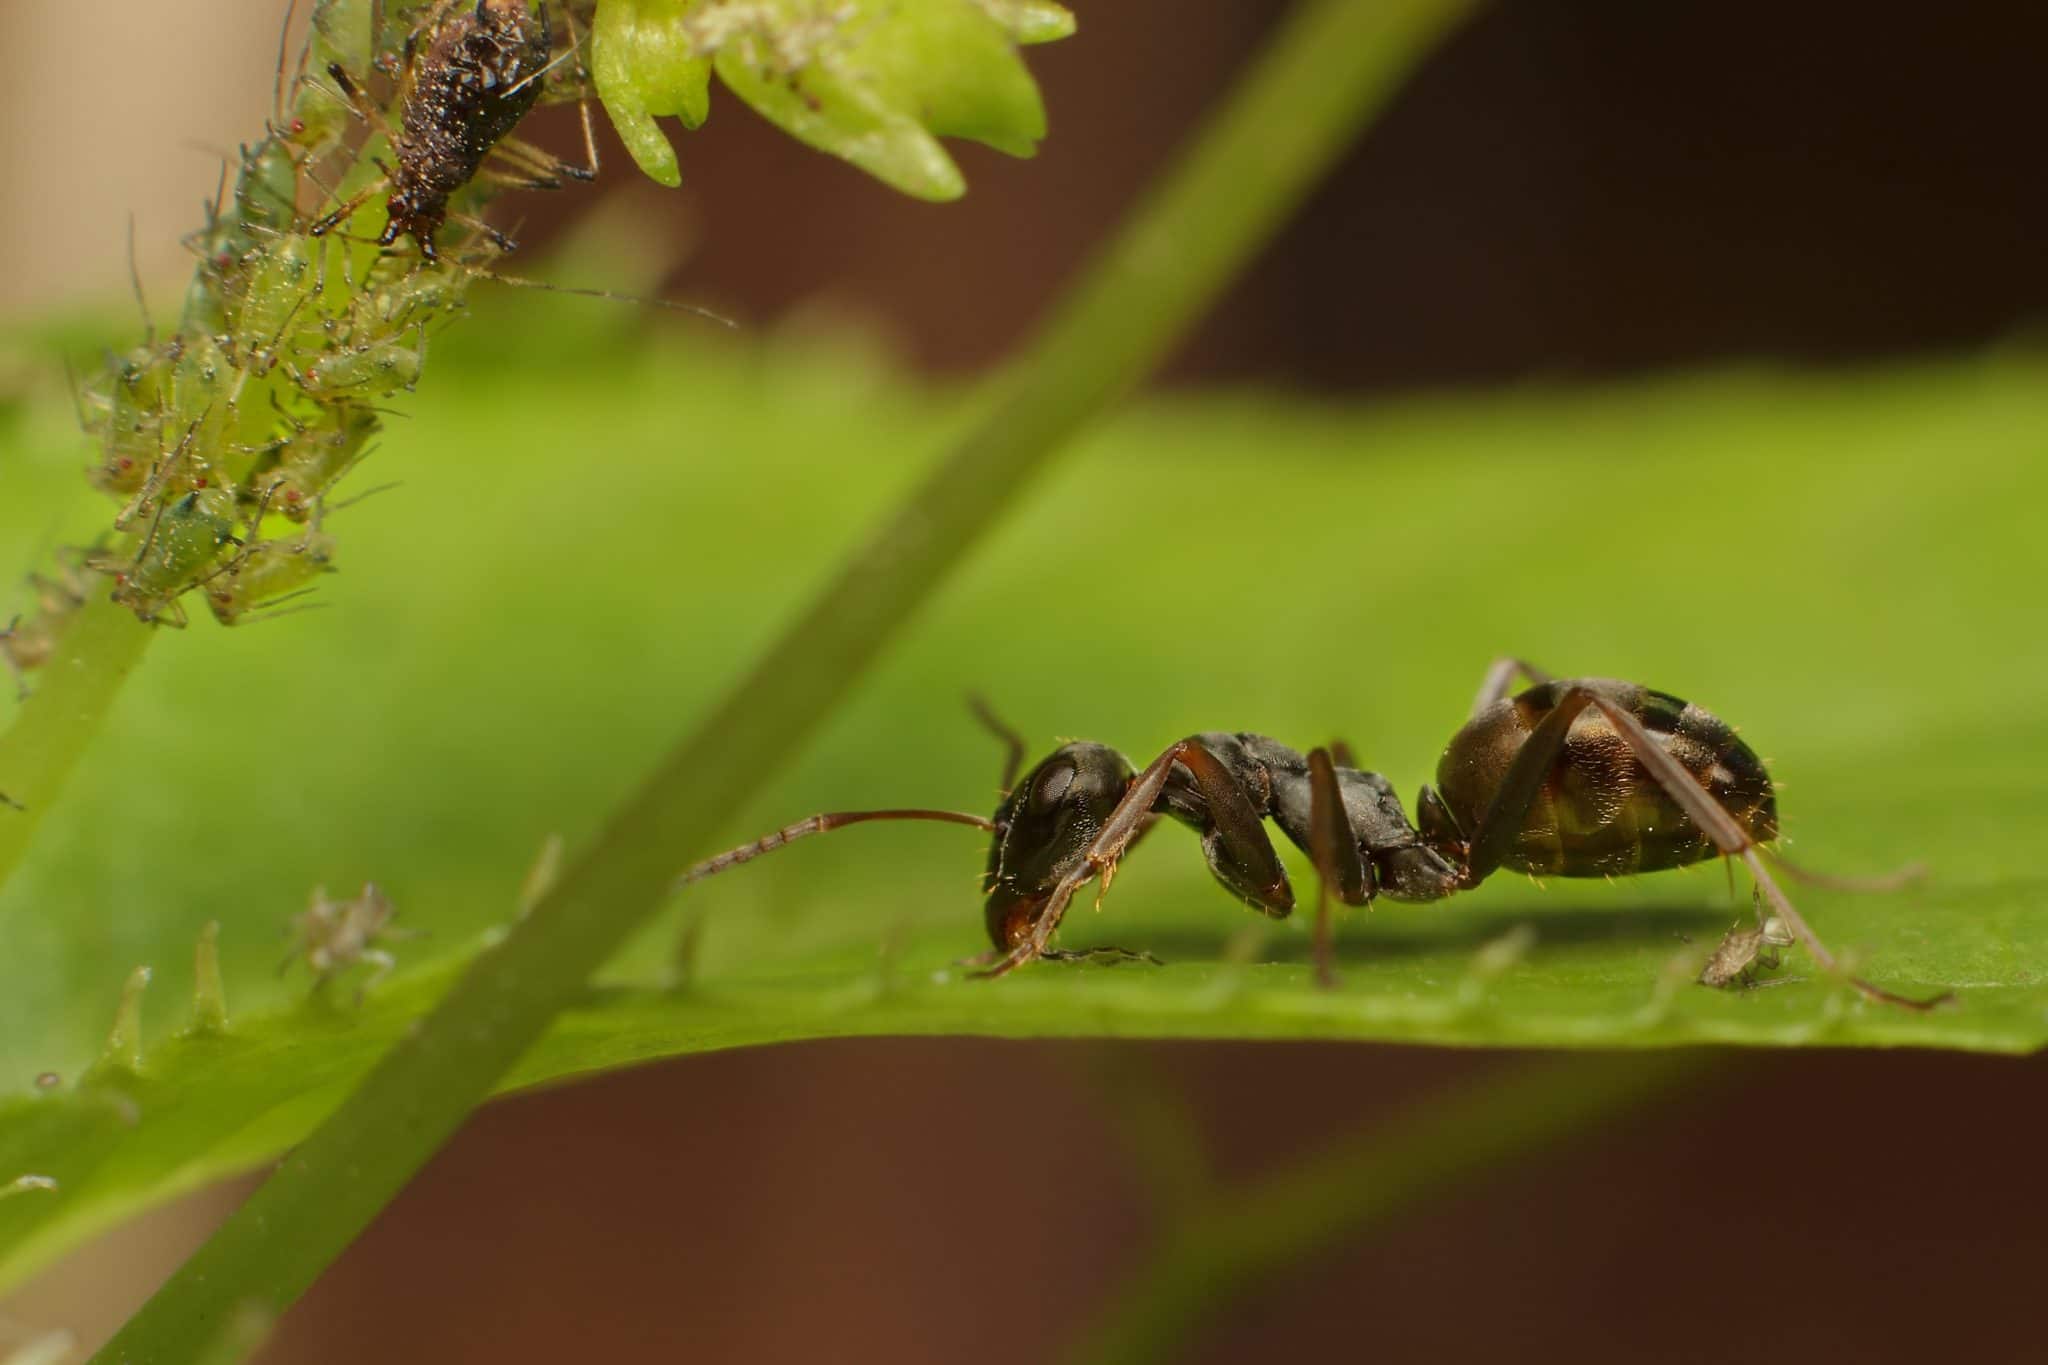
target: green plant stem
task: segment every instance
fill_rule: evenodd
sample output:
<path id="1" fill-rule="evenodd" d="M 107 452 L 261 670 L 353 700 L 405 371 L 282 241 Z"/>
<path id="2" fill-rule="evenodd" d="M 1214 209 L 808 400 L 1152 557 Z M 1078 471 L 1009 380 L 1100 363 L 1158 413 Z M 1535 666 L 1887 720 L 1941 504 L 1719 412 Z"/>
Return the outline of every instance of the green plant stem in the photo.
<path id="1" fill-rule="evenodd" d="M 818 724 L 890 637 L 903 628 L 969 546 L 999 519 L 1062 443 L 1142 377 L 1285 217 L 1431 43 L 1467 8 L 1466 0 L 1316 0 L 1299 8 L 1195 144 L 1075 289 L 1012 373 L 1003 399 L 881 529 L 766 657 L 667 759 L 542 902 L 472 968 L 410 1038 L 394 1047 L 348 1099 L 94 1358 L 104 1362 L 190 1362 L 240 1304 L 280 1311 L 301 1293 L 457 1127 L 637 925 L 666 899 L 674 872 L 710 845 L 729 817 Z"/>
<path id="2" fill-rule="evenodd" d="M 81 754 L 98 731 L 122 685 L 156 632 L 123 607 L 110 603 L 102 593 L 78 611 L 61 636 L 54 656 L 37 675 L 35 688 L 21 706 L 14 723 L 0 739 L 0 788 L 22 809 L 0 808 L 0 887 L 20 863 L 44 814 L 53 806 Z"/>
<path id="3" fill-rule="evenodd" d="M 1471 1175 L 1536 1155 L 1615 1115 L 1697 1080 L 1717 1062 L 1718 1053 L 1685 1052 L 1591 1056 L 1520 1064 L 1435 1101 L 1393 1128 L 1339 1144 L 1240 1191 L 1220 1195 L 1170 1229 L 1157 1255 L 1118 1293 L 1098 1328 L 1068 1357 L 1072 1365 L 1134 1365 L 1173 1358 L 1205 1320 L 1310 1257 L 1466 1182 Z"/>

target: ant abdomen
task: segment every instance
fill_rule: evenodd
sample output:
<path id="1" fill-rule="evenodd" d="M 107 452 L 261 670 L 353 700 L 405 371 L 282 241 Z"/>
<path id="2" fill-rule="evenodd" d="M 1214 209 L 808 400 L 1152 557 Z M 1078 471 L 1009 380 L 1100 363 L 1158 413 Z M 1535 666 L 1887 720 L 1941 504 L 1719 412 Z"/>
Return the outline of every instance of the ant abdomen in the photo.
<path id="1" fill-rule="evenodd" d="M 1574 718 L 1562 749 L 1499 863 L 1530 874 L 1578 877 L 1622 875 L 1677 867 L 1719 855 L 1715 843 L 1633 754 L 1627 741 L 1597 707 L 1587 707 Z M 1774 787 L 1760 759 L 1723 720 L 1675 696 L 1620 681 L 1578 679 L 1544 683 L 1494 703 L 1472 718 L 1450 741 L 1438 765 L 1438 789 L 1444 803 L 1464 832 L 1477 830 L 1517 753 L 1570 688 L 1591 688 L 1635 717 L 1649 733 L 1757 843 L 1770 843 L 1778 834 Z"/>

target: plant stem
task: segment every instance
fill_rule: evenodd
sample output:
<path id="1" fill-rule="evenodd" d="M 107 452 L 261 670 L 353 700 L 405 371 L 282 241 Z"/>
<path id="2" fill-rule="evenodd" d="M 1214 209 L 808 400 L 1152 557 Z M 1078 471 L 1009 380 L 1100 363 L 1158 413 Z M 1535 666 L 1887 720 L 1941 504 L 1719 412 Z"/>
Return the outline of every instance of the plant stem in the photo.
<path id="1" fill-rule="evenodd" d="M 43 815 L 54 805 L 77 760 L 96 733 L 125 680 L 154 635 L 154 628 L 140 623 L 129 609 L 112 604 L 102 593 L 79 610 L 60 637 L 56 653 L 38 674 L 35 687 L 20 709 L 13 724 L 0 739 L 0 787 L 21 809 L 0 808 L 0 887 L 19 864 Z"/>
<path id="2" fill-rule="evenodd" d="M 671 881 L 848 691 L 854 679 L 929 597 L 969 546 L 998 520 L 1064 441 L 1141 379 L 1285 217 L 1437 36 L 1467 8 L 1467 0 L 1316 0 L 1298 9 L 1184 159 L 1149 197 L 1012 371 L 1003 400 L 858 553 L 803 617 L 655 773 L 537 907 L 476 963 L 411 1037 L 394 1047 L 352 1095 L 95 1358 L 104 1362 L 189 1362 L 240 1304 L 280 1311 L 300 1294 L 456 1128 L 636 926 L 667 898 Z"/>
<path id="3" fill-rule="evenodd" d="M 1532 1155 L 1696 1078 L 1716 1063 L 1717 1054 L 1696 1051 L 1580 1057 L 1520 1064 L 1426 1105 L 1420 1113 L 1387 1131 L 1344 1142 L 1238 1192 L 1223 1195 L 1170 1230 L 1159 1253 L 1117 1296 L 1099 1327 L 1068 1357 L 1072 1365 L 1134 1365 L 1173 1358 L 1208 1317 L 1257 1292 L 1270 1278 L 1487 1170 Z"/>

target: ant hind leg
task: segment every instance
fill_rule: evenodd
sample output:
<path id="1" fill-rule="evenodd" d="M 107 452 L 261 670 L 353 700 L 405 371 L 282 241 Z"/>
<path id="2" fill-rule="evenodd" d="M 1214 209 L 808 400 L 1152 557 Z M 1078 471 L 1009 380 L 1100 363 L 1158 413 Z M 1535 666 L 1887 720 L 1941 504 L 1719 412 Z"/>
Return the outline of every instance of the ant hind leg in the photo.
<path id="1" fill-rule="evenodd" d="M 1477 716 L 1508 695 L 1517 677 L 1526 677 L 1533 685 L 1541 685 L 1556 681 L 1551 674 L 1517 657 L 1501 656 L 1490 665 L 1472 707 L 1471 716 Z"/>

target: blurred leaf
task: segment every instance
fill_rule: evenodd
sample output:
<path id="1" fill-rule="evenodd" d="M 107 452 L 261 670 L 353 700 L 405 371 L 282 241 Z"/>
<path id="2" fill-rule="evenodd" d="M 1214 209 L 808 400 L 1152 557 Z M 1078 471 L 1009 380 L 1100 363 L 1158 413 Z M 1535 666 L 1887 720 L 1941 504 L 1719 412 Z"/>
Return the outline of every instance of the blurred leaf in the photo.
<path id="1" fill-rule="evenodd" d="M 2037 680 L 2048 667 L 2048 553 L 2033 524 L 2047 491 L 2048 365 L 2030 357 L 1805 379 L 1735 373 L 1578 393 L 1520 392 L 1358 408 L 1244 395 L 1156 401 L 1087 442 L 942 595 L 920 629 L 759 805 L 733 814 L 733 842 L 815 810 L 901 803 L 992 809 L 1000 754 L 959 700 L 978 688 L 1042 748 L 1067 735 L 1108 740 L 1140 760 L 1198 728 L 1256 728 L 1303 746 L 1340 735 L 1407 791 L 1426 779 L 1489 658 L 1513 650 L 1560 671 L 1628 676 L 1677 692 L 1740 724 L 1780 779 L 1796 855 L 1847 874 L 1926 858 L 1933 880 L 1902 896 L 1796 895 L 1821 934 L 1888 987 L 1959 990 L 1959 1007 L 1923 1017 L 1879 1009 L 1830 987 L 1797 955 L 1763 989 L 1713 993 L 1672 972 L 1748 908 L 1718 870 L 1539 888 L 1505 876 L 1449 904 L 1352 912 L 1341 929 L 1342 989 L 1309 987 L 1305 917 L 1266 930 L 1210 883 L 1192 840 L 1161 829 L 1134 858 L 1098 916 L 1076 911 L 1066 942 L 1149 948 L 1167 967 L 1035 967 L 996 984 L 965 981 L 951 962 L 980 948 L 979 841 L 948 827 L 868 827 L 809 842 L 696 888 L 521 1065 L 516 1085 L 695 1050 L 850 1033 L 1328 1038 L 1539 1046 L 1902 1044 L 2025 1052 L 2048 1040 L 2043 881 L 2030 832 L 2048 818 Z M 963 403 L 838 358 L 603 343 L 542 363 L 490 348 L 485 326 L 436 352 L 444 377 L 368 477 L 404 484 L 333 518 L 343 564 L 318 611 L 222 633 L 208 623 L 162 638 L 0 906 L 0 1065 L 17 1097 L 0 1103 L 0 1186 L 26 1174 L 57 1182 L 0 1202 L 0 1279 L 12 1280 L 95 1229 L 181 1189 L 266 1159 L 303 1135 L 510 914 L 546 836 L 584 837 L 683 716 L 708 706 L 731 658 L 751 655 L 967 414 Z M 312 1000 L 302 969 L 280 978 L 281 934 L 314 883 L 349 889 L 374 878 L 425 938 L 397 946 L 402 968 L 356 1006 L 350 978 Z M 0 568 L 25 567 L 75 489 L 79 444 L 58 399 L 37 398 L 6 452 Z M 194 943 L 218 919 L 228 1032 L 173 1039 L 192 1013 Z M 82 1074 L 109 1036 L 123 982 L 139 964 L 156 969 L 141 1006 L 140 1063 Z M 515 325 L 539 336 L 583 304 L 520 296 Z M 689 983 L 676 984 L 672 945 L 685 920 L 702 926 Z M 1516 961 L 1486 950 L 1523 925 L 1534 942 Z"/>
<path id="2" fill-rule="evenodd" d="M 1007 32 L 1012 39 L 1021 44 L 1036 44 L 1072 36 L 1076 30 L 1075 15 L 1064 6 L 1047 0 L 976 0 L 977 4 Z"/>
<path id="3" fill-rule="evenodd" d="M 709 70 L 755 110 L 806 144 L 844 158 L 899 190 L 927 200 L 953 199 L 965 192 L 964 179 L 937 139 L 941 136 L 967 137 L 1016 156 L 1030 156 L 1045 132 L 1043 102 L 1014 44 L 1050 40 L 1072 31 L 1072 16 L 1060 7 L 1033 0 L 891 0 L 887 3 L 832 3 L 828 0 L 604 0 L 595 19 L 592 65 L 600 94 L 642 171 L 664 184 L 679 184 L 677 158 L 653 118 L 670 113 L 696 128 L 707 115 Z"/>
<path id="4" fill-rule="evenodd" d="M 676 116 L 690 130 L 701 126 L 709 112 L 710 57 L 700 54 L 682 20 L 690 9 L 700 7 L 696 0 L 604 0 L 596 12 L 592 36 L 592 72 L 600 97 L 622 140 L 645 175 L 671 188 L 680 184 L 680 169 L 672 146 L 656 124 L 656 116 Z"/>

